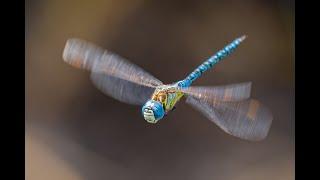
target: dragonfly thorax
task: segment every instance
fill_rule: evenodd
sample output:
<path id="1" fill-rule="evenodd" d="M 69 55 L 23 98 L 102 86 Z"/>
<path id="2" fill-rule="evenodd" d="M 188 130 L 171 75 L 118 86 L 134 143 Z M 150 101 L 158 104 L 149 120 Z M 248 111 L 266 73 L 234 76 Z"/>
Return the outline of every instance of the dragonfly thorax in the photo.
<path id="1" fill-rule="evenodd" d="M 150 100 L 146 102 L 144 106 L 142 108 L 142 112 L 145 120 L 150 123 L 155 123 L 159 120 L 163 118 L 164 115 L 174 108 L 175 104 L 179 101 L 183 94 L 178 88 L 176 84 L 172 84 L 174 85 L 163 85 L 156 88 Z"/>

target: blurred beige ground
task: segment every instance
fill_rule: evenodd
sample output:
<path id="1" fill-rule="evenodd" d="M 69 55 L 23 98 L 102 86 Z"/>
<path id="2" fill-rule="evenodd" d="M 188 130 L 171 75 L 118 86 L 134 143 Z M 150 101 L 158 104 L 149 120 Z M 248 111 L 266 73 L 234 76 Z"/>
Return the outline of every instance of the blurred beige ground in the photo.
<path id="1" fill-rule="evenodd" d="M 26 179 L 42 180 L 43 179 L 53 180 L 60 179 L 82 179 L 76 171 L 67 163 L 58 156 L 49 148 L 42 142 L 35 137 L 30 136 L 32 135 L 26 134 L 26 140 L 27 144 L 26 155 L 28 161 L 26 161 Z M 28 159 L 32 156 L 32 160 Z"/>
<path id="2" fill-rule="evenodd" d="M 41 1 L 30 0 L 26 2 L 26 154 L 26 179 L 32 180 L 45 179 L 186 179 L 210 179 L 266 180 L 273 179 L 290 180 L 294 179 L 294 120 L 294 6 L 292 1 L 201 1 L 161 1 L 125 0 L 115 1 L 107 0 L 79 1 L 45 0 Z M 197 81 L 196 85 L 215 85 L 249 81 L 253 82 L 252 96 L 263 102 L 275 115 L 268 139 L 258 143 L 246 142 L 230 136 L 225 133 L 199 113 L 183 103 L 179 104 L 176 111 L 154 127 L 145 123 L 140 114 L 140 108 L 120 103 L 102 94 L 91 84 L 88 73 L 71 67 L 63 62 L 62 53 L 66 40 L 71 37 L 84 38 L 121 55 L 149 71 L 165 83 L 169 83 L 182 78 L 208 57 L 237 37 L 247 33 L 248 38 L 235 52 Z"/>

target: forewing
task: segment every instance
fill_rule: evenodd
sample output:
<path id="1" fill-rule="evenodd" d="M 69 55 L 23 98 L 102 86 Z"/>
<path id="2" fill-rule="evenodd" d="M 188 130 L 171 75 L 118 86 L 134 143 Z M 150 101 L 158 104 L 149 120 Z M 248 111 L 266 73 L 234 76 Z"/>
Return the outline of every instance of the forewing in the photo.
<path id="1" fill-rule="evenodd" d="M 233 84 L 221 86 L 192 86 L 188 88 L 180 90 L 183 92 L 187 94 L 196 98 L 202 99 L 206 101 L 214 100 L 225 101 L 223 102 L 234 101 L 238 101 L 247 99 L 250 97 L 251 87 L 251 82 L 245 82 L 243 83 Z"/>
<path id="2" fill-rule="evenodd" d="M 242 101 L 225 102 L 212 100 L 210 101 L 206 101 L 188 95 L 186 102 L 196 109 L 201 112 L 210 120 L 214 122 L 221 128 L 226 132 L 237 137 L 248 140 L 254 141 L 258 141 L 264 139 L 267 135 L 271 125 L 272 121 L 272 115 L 268 109 L 258 101 L 253 99 L 249 99 Z"/>
<path id="3" fill-rule="evenodd" d="M 95 73 L 103 74 L 115 77 L 128 81 L 141 85 L 149 87 L 155 87 L 162 84 L 162 82 L 141 68 L 125 59 L 84 40 L 78 39 L 73 38 L 68 40 L 63 53 L 63 57 L 64 61 L 78 68 L 85 69 Z"/>

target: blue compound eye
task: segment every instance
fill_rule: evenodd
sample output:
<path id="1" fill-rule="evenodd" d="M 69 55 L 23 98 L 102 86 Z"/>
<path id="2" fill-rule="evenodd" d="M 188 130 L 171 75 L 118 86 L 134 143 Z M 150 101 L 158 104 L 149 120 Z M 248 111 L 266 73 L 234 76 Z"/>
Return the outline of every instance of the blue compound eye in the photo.
<path id="1" fill-rule="evenodd" d="M 142 108 L 142 112 L 145 120 L 149 122 L 150 123 L 155 123 L 159 120 L 163 118 L 164 114 L 165 114 L 164 109 L 161 103 L 157 101 L 151 100 L 149 100 Z"/>

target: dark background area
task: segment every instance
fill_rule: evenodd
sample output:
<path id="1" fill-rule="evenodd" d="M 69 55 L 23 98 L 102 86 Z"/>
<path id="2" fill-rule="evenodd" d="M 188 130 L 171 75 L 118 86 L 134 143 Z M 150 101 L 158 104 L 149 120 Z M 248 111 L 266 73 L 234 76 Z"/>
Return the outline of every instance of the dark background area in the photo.
<path id="1" fill-rule="evenodd" d="M 80 1 L 46 0 L 42 1 L 30 0 L 26 2 L 26 121 L 26 179 L 179 179 L 232 179 L 243 180 L 294 179 L 295 110 L 294 67 L 294 1 L 208 1 L 164 1 L 122 0 L 118 1 L 104 0 Z M 91 84 L 88 73 L 74 68 L 63 62 L 62 53 L 66 40 L 71 37 L 82 38 L 93 42 L 126 58 L 150 72 L 165 83 L 170 83 L 183 78 L 203 61 L 225 45 L 243 34 L 249 36 L 232 55 L 221 62 L 195 82 L 195 85 L 218 85 L 249 81 L 253 81 L 252 96 L 265 104 L 273 112 L 274 118 L 268 137 L 263 141 L 254 143 L 235 138 L 224 132 L 198 112 L 182 102 L 178 105 L 177 109 L 156 125 L 146 123 L 140 113 L 140 107 L 124 104 L 104 95 Z"/>

